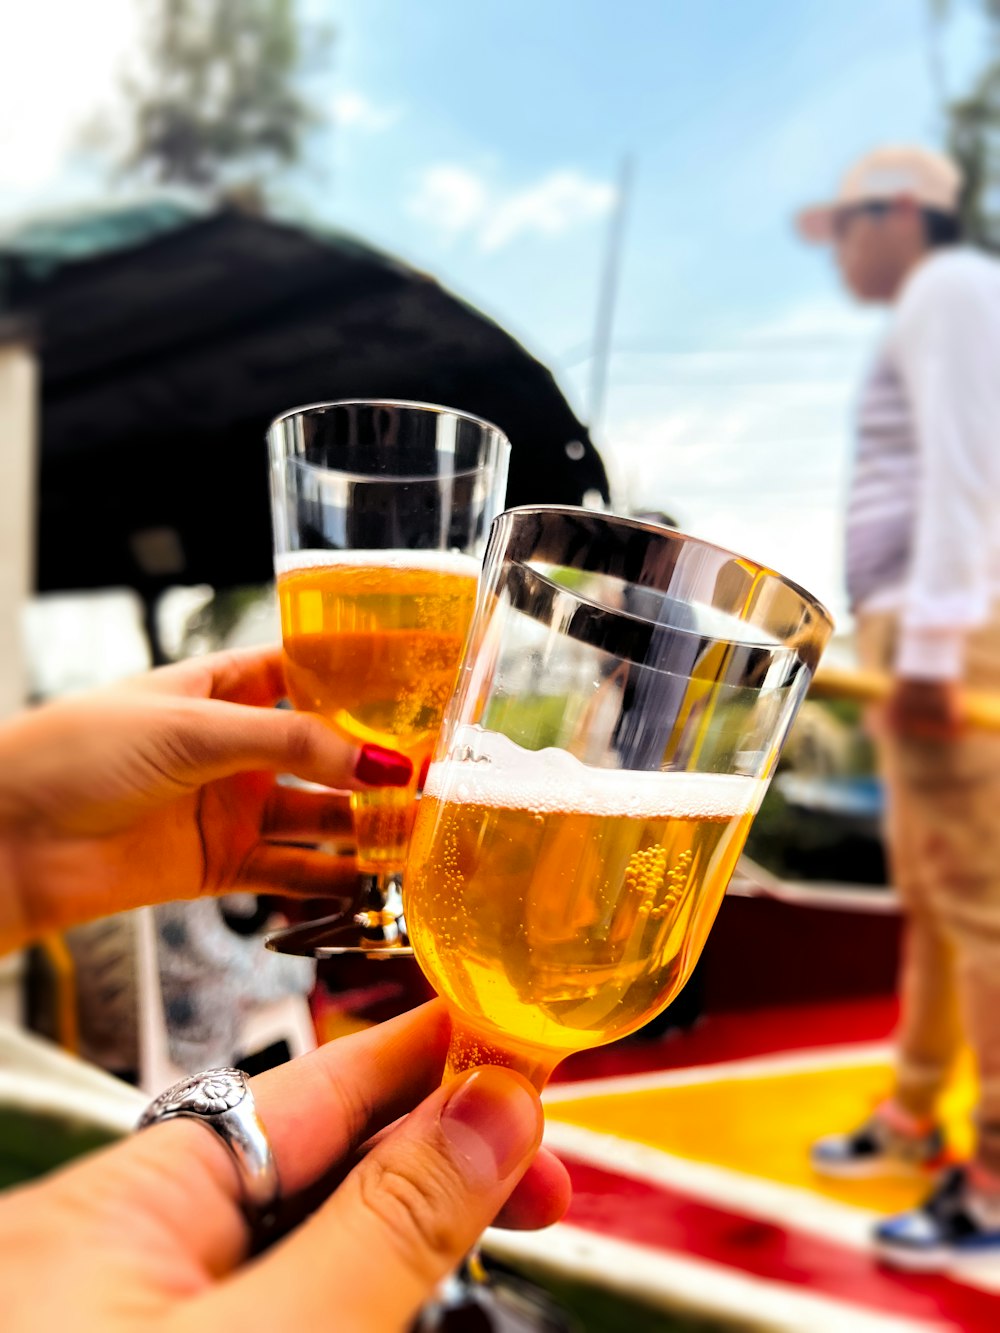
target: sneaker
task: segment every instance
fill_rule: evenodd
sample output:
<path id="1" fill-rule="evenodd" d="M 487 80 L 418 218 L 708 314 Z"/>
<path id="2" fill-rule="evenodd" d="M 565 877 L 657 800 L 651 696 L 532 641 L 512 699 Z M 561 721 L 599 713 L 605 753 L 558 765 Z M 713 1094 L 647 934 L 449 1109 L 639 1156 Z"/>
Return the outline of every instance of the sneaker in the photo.
<path id="1" fill-rule="evenodd" d="M 933 1272 L 945 1270 L 960 1260 L 1000 1255 L 1000 1200 L 981 1194 L 970 1186 L 965 1169 L 961 1166 L 952 1168 L 945 1173 L 928 1199 L 917 1209 L 888 1218 L 875 1229 L 875 1243 L 878 1256 L 890 1266 L 913 1271 Z"/>
<path id="2" fill-rule="evenodd" d="M 899 1175 L 912 1176 L 934 1171 L 944 1165 L 946 1160 L 944 1135 L 940 1127 L 935 1126 L 925 1134 L 917 1135 L 904 1134 L 890 1125 L 876 1112 L 859 1128 L 848 1134 L 828 1136 L 816 1142 L 810 1152 L 811 1164 L 817 1173 L 833 1178 L 854 1179 Z"/>

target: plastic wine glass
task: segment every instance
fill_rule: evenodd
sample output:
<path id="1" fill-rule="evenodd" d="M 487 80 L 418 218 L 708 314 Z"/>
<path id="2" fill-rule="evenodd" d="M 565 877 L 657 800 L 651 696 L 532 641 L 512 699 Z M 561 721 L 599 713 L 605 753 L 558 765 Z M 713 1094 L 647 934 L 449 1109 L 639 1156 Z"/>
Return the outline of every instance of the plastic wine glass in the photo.
<path id="1" fill-rule="evenodd" d="M 492 423 L 446 407 L 416 403 L 359 400 L 324 403 L 296 409 L 277 418 L 268 431 L 276 576 L 287 685 L 294 707 L 322 714 L 354 746 L 374 745 L 406 754 L 412 764 L 413 779 L 403 788 L 374 787 L 351 797 L 358 865 L 364 878 L 360 899 L 348 918 L 341 913 L 278 932 L 266 940 L 273 950 L 323 957 L 359 950 L 379 956 L 409 953 L 400 887 L 414 803 L 452 688 L 475 601 L 482 554 L 491 521 L 503 505 L 509 452 L 507 437 Z"/>

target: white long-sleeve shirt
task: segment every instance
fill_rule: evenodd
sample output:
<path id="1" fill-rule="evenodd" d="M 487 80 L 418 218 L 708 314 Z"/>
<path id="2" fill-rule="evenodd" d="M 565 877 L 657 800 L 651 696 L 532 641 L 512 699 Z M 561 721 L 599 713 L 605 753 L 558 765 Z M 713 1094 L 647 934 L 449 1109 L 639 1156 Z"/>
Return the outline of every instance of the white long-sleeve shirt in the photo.
<path id="1" fill-rule="evenodd" d="M 969 248 L 934 251 L 909 277 L 893 311 L 889 326 L 859 401 L 857 454 L 848 503 L 846 541 L 848 590 L 856 610 L 895 610 L 902 621 L 895 669 L 904 676 L 933 679 L 958 679 L 962 674 L 967 633 L 986 621 L 992 603 L 1000 597 L 1000 263 Z"/>

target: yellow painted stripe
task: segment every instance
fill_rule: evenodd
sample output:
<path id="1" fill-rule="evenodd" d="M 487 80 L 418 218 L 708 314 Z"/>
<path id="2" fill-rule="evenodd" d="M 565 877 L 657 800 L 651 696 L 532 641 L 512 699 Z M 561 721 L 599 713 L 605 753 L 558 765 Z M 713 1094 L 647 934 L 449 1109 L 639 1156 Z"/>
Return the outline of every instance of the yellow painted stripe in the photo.
<path id="1" fill-rule="evenodd" d="M 828 1181 L 816 1175 L 809 1166 L 808 1147 L 818 1136 L 855 1126 L 886 1093 L 892 1080 L 889 1066 L 845 1063 L 842 1067 L 769 1074 L 754 1078 L 721 1079 L 707 1068 L 704 1082 L 671 1087 L 631 1091 L 628 1095 L 603 1095 L 556 1101 L 547 1107 L 548 1118 L 648 1145 L 677 1156 L 809 1190 L 836 1201 L 885 1213 L 911 1207 L 927 1190 L 926 1180 Z M 969 1113 L 975 1094 L 970 1062 L 965 1060 L 943 1106 L 951 1143 L 963 1154 L 970 1148 Z"/>

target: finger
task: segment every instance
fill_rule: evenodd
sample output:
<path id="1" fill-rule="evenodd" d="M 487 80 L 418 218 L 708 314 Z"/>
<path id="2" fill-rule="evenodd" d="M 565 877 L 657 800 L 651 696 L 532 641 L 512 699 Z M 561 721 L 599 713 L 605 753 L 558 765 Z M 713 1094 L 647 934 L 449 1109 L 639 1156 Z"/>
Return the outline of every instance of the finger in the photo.
<path id="1" fill-rule="evenodd" d="M 349 799 L 341 793 L 306 791 L 277 786 L 269 798 L 263 815 L 262 830 L 265 837 L 313 839 L 320 842 L 329 839 L 353 839 L 353 823 Z"/>
<path id="2" fill-rule="evenodd" d="M 307 781 L 334 788 L 365 789 L 375 786 L 407 786 L 412 775 L 412 763 L 406 756 L 371 745 L 357 747 L 346 740 L 331 726 L 313 714 L 210 700 L 179 700 L 161 721 L 158 739 L 164 751 L 157 763 L 178 780 L 196 786 L 244 771 L 261 770 L 290 773 Z"/>
<path id="3" fill-rule="evenodd" d="M 542 1146 L 491 1225 L 512 1230 L 533 1230 L 552 1225 L 564 1215 L 571 1201 L 572 1186 L 568 1171 L 559 1158 Z M 356 1160 L 361 1160 L 395 1130 L 396 1125 L 390 1125 L 363 1145 Z M 342 1169 L 327 1182 L 326 1194 L 347 1175 L 347 1169 Z M 317 1195 L 314 1206 L 320 1202 L 325 1195 Z"/>
<path id="4" fill-rule="evenodd" d="M 294 1196 L 322 1177 L 366 1139 L 407 1112 L 440 1083 L 450 1029 L 444 1006 L 434 1001 L 379 1026 L 333 1042 L 251 1081 L 257 1108 L 273 1149 L 282 1196 Z M 231 1157 L 220 1139 L 202 1126 L 183 1118 L 149 1129 L 101 1156 L 102 1180 L 111 1174 L 136 1201 L 136 1226 L 158 1225 L 174 1235 L 184 1252 L 216 1274 L 226 1272 L 246 1254 L 250 1237 L 241 1206 L 241 1188 Z M 84 1178 L 90 1190 L 94 1167 Z"/>
<path id="5" fill-rule="evenodd" d="M 567 1169 L 553 1153 L 542 1146 L 491 1225 L 512 1230 L 536 1230 L 554 1224 L 565 1214 L 572 1197 L 572 1185 Z M 339 1163 L 333 1170 L 317 1180 L 307 1193 L 301 1194 L 285 1220 L 289 1227 L 300 1222 L 311 1213 L 338 1187 L 357 1164 L 395 1131 L 399 1122 L 386 1127 L 370 1139 L 345 1163 Z"/>
<path id="6" fill-rule="evenodd" d="M 237 650 L 228 650 L 189 659 L 144 673 L 125 682 L 123 687 L 150 693 L 162 693 L 264 706 L 272 705 L 287 695 L 280 644 Z"/>
<path id="7" fill-rule="evenodd" d="M 480 1067 L 435 1092 L 360 1163 L 333 1196 L 294 1233 L 227 1287 L 222 1309 L 248 1308 L 274 1290 L 283 1291 L 282 1317 L 287 1325 L 307 1333 L 329 1328 L 331 1295 L 336 1293 L 337 1327 L 344 1330 L 402 1329 L 444 1276 L 454 1269 L 502 1207 L 539 1147 L 542 1133 L 542 1109 L 536 1092 L 523 1077 L 507 1069 Z M 370 1270 L 375 1255 L 382 1281 L 360 1283 L 357 1276 Z"/>
<path id="8" fill-rule="evenodd" d="M 207 661 L 210 672 L 210 692 L 207 697 L 230 702 L 257 705 L 271 705 L 288 696 L 284 666 L 284 655 L 281 645 L 270 645 L 265 648 L 254 648 L 213 654 Z"/>
<path id="9" fill-rule="evenodd" d="M 345 907 L 354 902 L 359 885 L 359 870 L 353 857 L 332 855 L 313 849 L 261 843 L 240 867 L 236 882 L 241 890 L 263 894 L 270 893 L 299 898 L 325 898 L 331 901 L 330 911 L 337 910 L 337 897 Z"/>
<path id="10" fill-rule="evenodd" d="M 568 1209 L 572 1194 L 572 1186 L 567 1169 L 555 1155 L 543 1147 L 536 1156 L 495 1219 L 492 1225 L 513 1230 L 534 1230 L 549 1226 L 560 1220 Z"/>
<path id="11" fill-rule="evenodd" d="M 386 1125 L 390 1125 L 440 1084 L 451 1027 L 444 1005 L 436 999 L 387 1022 L 334 1042 L 253 1080 L 253 1088 L 258 1107 L 271 1136 L 284 1192 L 297 1193 Z"/>

